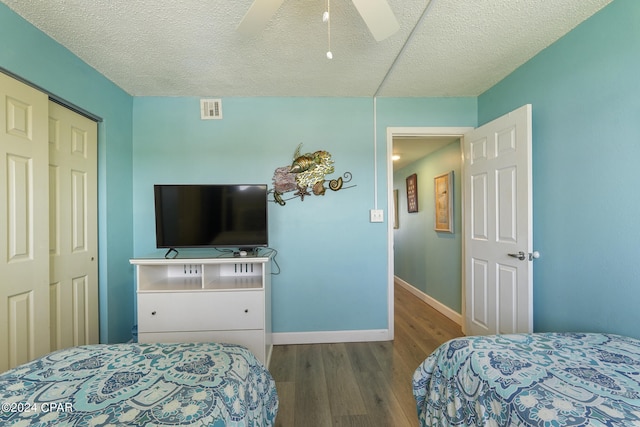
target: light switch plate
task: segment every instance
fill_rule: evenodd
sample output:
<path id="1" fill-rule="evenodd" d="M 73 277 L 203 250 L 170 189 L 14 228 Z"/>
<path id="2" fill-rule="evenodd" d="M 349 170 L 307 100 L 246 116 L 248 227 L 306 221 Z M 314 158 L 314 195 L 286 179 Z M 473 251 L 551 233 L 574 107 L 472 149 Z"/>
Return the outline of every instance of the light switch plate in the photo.
<path id="1" fill-rule="evenodd" d="M 380 209 L 374 209 L 370 210 L 370 222 L 374 223 L 375 222 L 384 222 L 384 211 Z"/>

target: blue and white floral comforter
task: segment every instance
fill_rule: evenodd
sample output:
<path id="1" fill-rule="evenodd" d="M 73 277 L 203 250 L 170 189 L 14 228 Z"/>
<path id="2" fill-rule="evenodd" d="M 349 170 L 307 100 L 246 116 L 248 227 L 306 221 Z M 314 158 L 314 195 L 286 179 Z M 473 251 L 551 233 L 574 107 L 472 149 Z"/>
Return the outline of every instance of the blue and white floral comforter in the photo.
<path id="1" fill-rule="evenodd" d="M 190 425 L 224 427 L 246 427 L 273 426 L 278 408 L 278 399 L 273 378 L 261 363 L 244 347 L 212 343 L 182 343 L 178 344 L 132 344 L 100 345 L 76 347 L 52 353 L 42 358 L 0 374 L 0 426 L 124 426 Z"/>
<path id="2" fill-rule="evenodd" d="M 537 334 L 458 338 L 443 344 L 418 367 L 413 376 L 413 390 L 417 403 L 418 415 L 422 426 L 640 426 L 640 340 L 615 335 L 570 333 L 566 334 L 547 333 Z"/>

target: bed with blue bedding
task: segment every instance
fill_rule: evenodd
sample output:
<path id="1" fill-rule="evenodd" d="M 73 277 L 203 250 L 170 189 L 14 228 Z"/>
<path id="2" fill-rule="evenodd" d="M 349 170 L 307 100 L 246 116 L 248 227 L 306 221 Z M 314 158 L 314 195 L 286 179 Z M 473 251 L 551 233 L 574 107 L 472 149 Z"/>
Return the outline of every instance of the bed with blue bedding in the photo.
<path id="1" fill-rule="evenodd" d="M 413 390 L 421 426 L 640 426 L 640 340 L 611 334 L 541 333 L 456 338 L 442 345 L 419 366 L 413 377 Z"/>
<path id="2" fill-rule="evenodd" d="M 90 426 L 95 425 L 136 426 L 189 425 L 223 427 L 250 427 L 273 426 L 278 408 L 278 399 L 273 378 L 264 366 L 244 347 L 214 343 L 181 343 L 177 344 L 127 344 L 80 346 L 59 351 L 0 374 L 0 426 Z"/>

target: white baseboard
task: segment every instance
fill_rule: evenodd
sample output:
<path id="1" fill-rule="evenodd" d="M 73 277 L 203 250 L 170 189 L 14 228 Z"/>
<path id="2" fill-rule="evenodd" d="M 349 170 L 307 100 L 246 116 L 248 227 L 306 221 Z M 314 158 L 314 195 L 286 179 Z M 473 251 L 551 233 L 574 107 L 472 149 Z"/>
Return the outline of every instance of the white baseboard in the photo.
<path id="1" fill-rule="evenodd" d="M 382 329 L 380 330 L 361 330 L 339 331 L 292 332 L 281 332 L 272 334 L 272 341 L 274 345 L 306 344 L 329 343 L 354 342 L 381 341 L 391 341 L 389 329 Z"/>
<path id="2" fill-rule="evenodd" d="M 394 276 L 395 282 L 404 288 L 424 302 L 457 324 L 462 326 L 462 315 L 456 312 L 450 308 L 431 297 L 413 286 L 407 282 L 396 276 Z"/>

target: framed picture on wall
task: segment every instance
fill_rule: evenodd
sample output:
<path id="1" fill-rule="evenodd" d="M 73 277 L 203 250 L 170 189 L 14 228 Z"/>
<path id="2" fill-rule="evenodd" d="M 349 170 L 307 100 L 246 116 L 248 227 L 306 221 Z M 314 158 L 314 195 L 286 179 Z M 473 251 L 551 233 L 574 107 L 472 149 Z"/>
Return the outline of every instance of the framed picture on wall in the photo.
<path id="1" fill-rule="evenodd" d="M 435 230 L 439 232 L 446 232 L 453 233 L 453 171 L 434 177 L 435 210 Z"/>
<path id="2" fill-rule="evenodd" d="M 407 202 L 408 212 L 411 213 L 418 212 L 418 203 L 417 180 L 417 174 L 413 174 L 406 178 L 407 196 Z"/>

